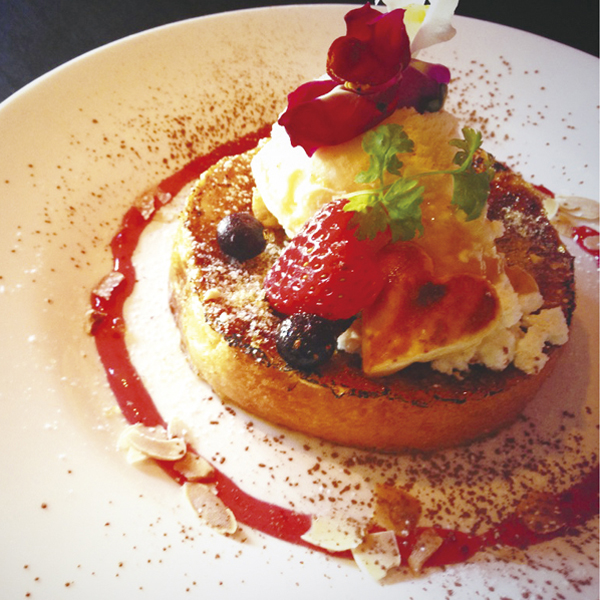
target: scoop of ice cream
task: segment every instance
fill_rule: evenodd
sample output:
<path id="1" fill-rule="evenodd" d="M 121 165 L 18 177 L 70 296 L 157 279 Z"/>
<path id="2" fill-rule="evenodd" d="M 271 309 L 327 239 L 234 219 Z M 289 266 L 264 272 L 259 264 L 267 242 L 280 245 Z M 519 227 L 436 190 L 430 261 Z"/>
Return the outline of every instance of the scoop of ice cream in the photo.
<path id="1" fill-rule="evenodd" d="M 361 189 L 365 185 L 355 183 L 356 174 L 368 167 L 369 157 L 361 148 L 362 135 L 337 146 L 322 147 L 309 157 L 302 148 L 292 146 L 284 128 L 275 123 L 270 139 L 265 143 L 252 161 L 252 169 L 258 196 L 290 237 L 296 234 L 302 226 L 320 207 L 333 199 Z M 422 114 L 411 108 L 404 108 L 397 111 L 383 123 L 400 123 L 414 143 L 415 152 L 401 156 L 407 174 L 451 167 L 456 149 L 448 144 L 451 139 L 460 137 L 458 122 L 454 116 L 444 111 Z"/>

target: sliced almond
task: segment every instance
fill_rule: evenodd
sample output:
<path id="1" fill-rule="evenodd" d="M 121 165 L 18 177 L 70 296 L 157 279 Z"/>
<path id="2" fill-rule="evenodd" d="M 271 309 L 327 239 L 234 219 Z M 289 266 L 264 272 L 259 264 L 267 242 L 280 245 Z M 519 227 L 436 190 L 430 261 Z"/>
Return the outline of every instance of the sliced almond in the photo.
<path id="1" fill-rule="evenodd" d="M 186 443 L 190 443 L 189 434 L 189 429 L 186 424 L 180 417 L 175 417 L 171 420 L 170 420 L 167 426 L 167 433 L 169 438 L 179 438 L 183 439 Z"/>
<path id="2" fill-rule="evenodd" d="M 518 504 L 516 511 L 522 523 L 531 531 L 540 534 L 546 534 L 555 532 L 564 526 L 566 521 L 561 509 L 556 499 L 552 494 L 541 491 L 532 491 L 525 495 Z"/>
<path id="3" fill-rule="evenodd" d="M 124 274 L 118 271 L 113 270 L 107 275 L 103 278 L 93 291 L 94 294 L 103 298 L 109 299 L 111 295 L 114 290 L 125 278 Z"/>
<path id="4" fill-rule="evenodd" d="M 188 483 L 183 484 L 184 494 L 202 521 L 207 525 L 219 533 L 224 534 L 232 534 L 236 532 L 237 528 L 237 522 L 233 513 L 213 491 L 211 486 L 199 483 Z"/>
<path id="5" fill-rule="evenodd" d="M 123 449 L 133 448 L 151 458 L 159 460 L 170 461 L 180 460 L 186 454 L 187 448 L 184 440 L 180 438 L 169 438 L 167 431 L 162 426 L 150 427 L 138 423 L 129 426 L 123 431 L 119 439 L 118 446 Z"/>
<path id="6" fill-rule="evenodd" d="M 557 198 L 552 196 L 545 196 L 543 199 L 543 205 L 547 216 L 550 221 L 555 218 L 558 212 L 559 208 L 559 203 Z"/>
<path id="7" fill-rule="evenodd" d="M 400 488 L 388 485 L 378 485 L 376 489 L 376 504 L 374 512 L 374 521 L 383 528 L 392 530 L 398 535 L 402 537 L 406 537 L 416 528 L 422 512 L 422 506 L 419 500 L 404 490 Z"/>
<path id="8" fill-rule="evenodd" d="M 205 479 L 214 473 L 214 469 L 210 463 L 202 457 L 190 452 L 188 452 L 184 457 L 173 464 L 173 469 L 185 477 L 187 481 L 197 481 Z"/>
<path id="9" fill-rule="evenodd" d="M 539 293 L 539 287 L 535 279 L 531 274 L 521 267 L 517 265 L 505 265 L 505 271 L 516 293 L 520 295 L 534 293 Z"/>
<path id="10" fill-rule="evenodd" d="M 559 207 L 558 208 L 559 212 L 567 212 L 573 217 L 579 219 L 597 221 L 600 215 L 600 205 L 597 201 L 587 198 L 575 196 L 558 196 L 557 199 Z"/>
<path id="11" fill-rule="evenodd" d="M 224 297 L 222 291 L 216 288 L 210 288 L 204 293 L 203 298 L 202 297 L 203 302 L 208 302 L 218 300 Z"/>
<path id="12" fill-rule="evenodd" d="M 168 192 L 161 191 L 160 189 L 157 189 L 154 196 L 157 201 L 162 205 L 164 205 L 168 203 L 172 198 L 172 194 Z"/>
<path id="13" fill-rule="evenodd" d="M 384 531 L 366 535 L 363 542 L 357 547 L 352 550 L 352 554 L 355 561 L 361 570 L 369 575 L 376 580 L 380 580 L 387 575 L 390 569 L 400 566 L 401 562 L 401 557 L 395 533 L 392 531 Z"/>
<path id="14" fill-rule="evenodd" d="M 156 210 L 155 207 L 155 201 L 154 190 L 149 190 L 141 195 L 137 200 L 136 204 L 138 209 L 144 220 L 149 220 L 152 216 Z"/>
<path id="15" fill-rule="evenodd" d="M 130 446 L 127 449 L 126 461 L 127 459 L 128 464 L 133 465 L 137 464 L 146 460 L 150 458 L 146 453 L 141 452 L 135 448 Z"/>
<path id="16" fill-rule="evenodd" d="M 434 529 L 429 528 L 424 530 L 419 536 L 415 545 L 408 559 L 408 565 L 414 573 L 420 573 L 425 563 L 439 548 L 443 542 L 443 538 L 438 535 Z"/>
<path id="17" fill-rule="evenodd" d="M 350 550 L 359 546 L 363 542 L 365 526 L 353 520 L 331 517 L 313 517 L 310 529 L 300 537 L 305 541 L 330 551 L 341 551 Z"/>

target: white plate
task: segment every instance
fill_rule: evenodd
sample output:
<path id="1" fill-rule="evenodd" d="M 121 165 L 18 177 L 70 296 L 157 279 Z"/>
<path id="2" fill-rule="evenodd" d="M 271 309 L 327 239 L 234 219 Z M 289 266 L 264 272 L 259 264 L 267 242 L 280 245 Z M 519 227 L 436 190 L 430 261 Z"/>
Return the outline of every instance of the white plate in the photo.
<path id="1" fill-rule="evenodd" d="M 344 6 L 315 6 L 260 9 L 191 20 L 137 35 L 91 53 L 35 81 L 0 106 L 0 230 L 1 450 L 0 591 L 5 598 L 216 597 L 304 598 L 308 596 L 358 598 L 414 597 L 532 597 L 598 598 L 597 553 L 593 526 L 578 539 L 559 540 L 509 557 L 480 560 L 383 587 L 373 583 L 349 563 L 250 533 L 246 542 L 219 537 L 202 528 L 183 501 L 179 487 L 153 469 L 133 469 L 114 447 L 121 421 L 84 325 L 90 290 L 111 267 L 107 246 L 133 198 L 221 138 L 252 129 L 259 119 L 272 119 L 283 105 L 285 93 L 299 83 L 322 74 L 328 43 L 343 31 Z M 457 76 L 451 102 L 457 112 L 483 129 L 490 150 L 534 181 L 556 191 L 598 199 L 598 61 L 591 56 L 519 31 L 464 18 L 456 18 L 458 33 L 451 43 L 431 50 L 426 57 L 445 62 Z M 592 259 L 578 252 L 579 307 L 563 369 L 554 376 L 529 413 L 535 414 L 543 404 L 554 426 L 562 419 L 562 402 L 572 413 L 598 400 L 597 273 Z M 569 426 L 580 428 L 588 446 L 595 446 L 593 422 L 578 415 Z"/>

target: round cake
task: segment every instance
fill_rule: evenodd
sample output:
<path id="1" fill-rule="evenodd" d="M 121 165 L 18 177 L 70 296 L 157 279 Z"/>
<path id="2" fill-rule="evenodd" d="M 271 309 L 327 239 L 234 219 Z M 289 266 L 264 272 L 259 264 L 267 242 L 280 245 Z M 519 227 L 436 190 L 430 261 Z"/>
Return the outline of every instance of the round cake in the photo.
<path id="1" fill-rule="evenodd" d="M 415 363 L 388 376 L 366 377 L 362 370 L 360 354 L 337 350 L 327 363 L 307 371 L 292 368 L 277 352 L 277 331 L 282 318 L 268 305 L 263 289 L 264 278 L 289 241 L 282 228 L 266 228 L 267 246 L 257 257 L 241 262 L 223 253 L 217 241 L 217 225 L 227 214 L 252 211 L 254 183 L 250 164 L 256 150 L 222 160 L 204 174 L 191 191 L 183 213 L 174 246 L 170 276 L 171 304 L 191 365 L 224 402 L 231 402 L 273 423 L 340 444 L 383 451 L 432 450 L 466 443 L 489 435 L 514 421 L 550 374 L 560 354 L 560 346 L 546 345 L 546 366 L 530 375 L 512 365 L 498 372 L 477 364 L 459 376 L 436 371 L 427 363 Z M 575 306 L 573 258 L 569 255 L 543 210 L 544 192 L 523 180 L 522 176 L 496 162 L 487 205 L 487 218 L 501 222 L 505 231 L 495 244 L 507 267 L 534 279 L 543 299 L 542 309 L 560 307 L 569 325 Z"/>

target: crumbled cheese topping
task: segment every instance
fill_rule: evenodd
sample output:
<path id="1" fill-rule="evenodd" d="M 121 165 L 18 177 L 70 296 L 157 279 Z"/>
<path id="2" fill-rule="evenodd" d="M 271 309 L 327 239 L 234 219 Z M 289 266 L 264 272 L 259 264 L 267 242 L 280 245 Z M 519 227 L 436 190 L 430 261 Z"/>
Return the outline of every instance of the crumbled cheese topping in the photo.
<path id="1" fill-rule="evenodd" d="M 524 318 L 524 325 L 528 327 L 526 333 L 517 343 L 515 359 L 515 366 L 528 374 L 534 374 L 540 371 L 547 362 L 548 357 L 543 351 L 546 344 L 557 345 L 564 345 L 568 339 L 568 329 L 563 312 L 559 306 L 551 309 L 542 310 L 539 314 L 533 314 Z"/>

